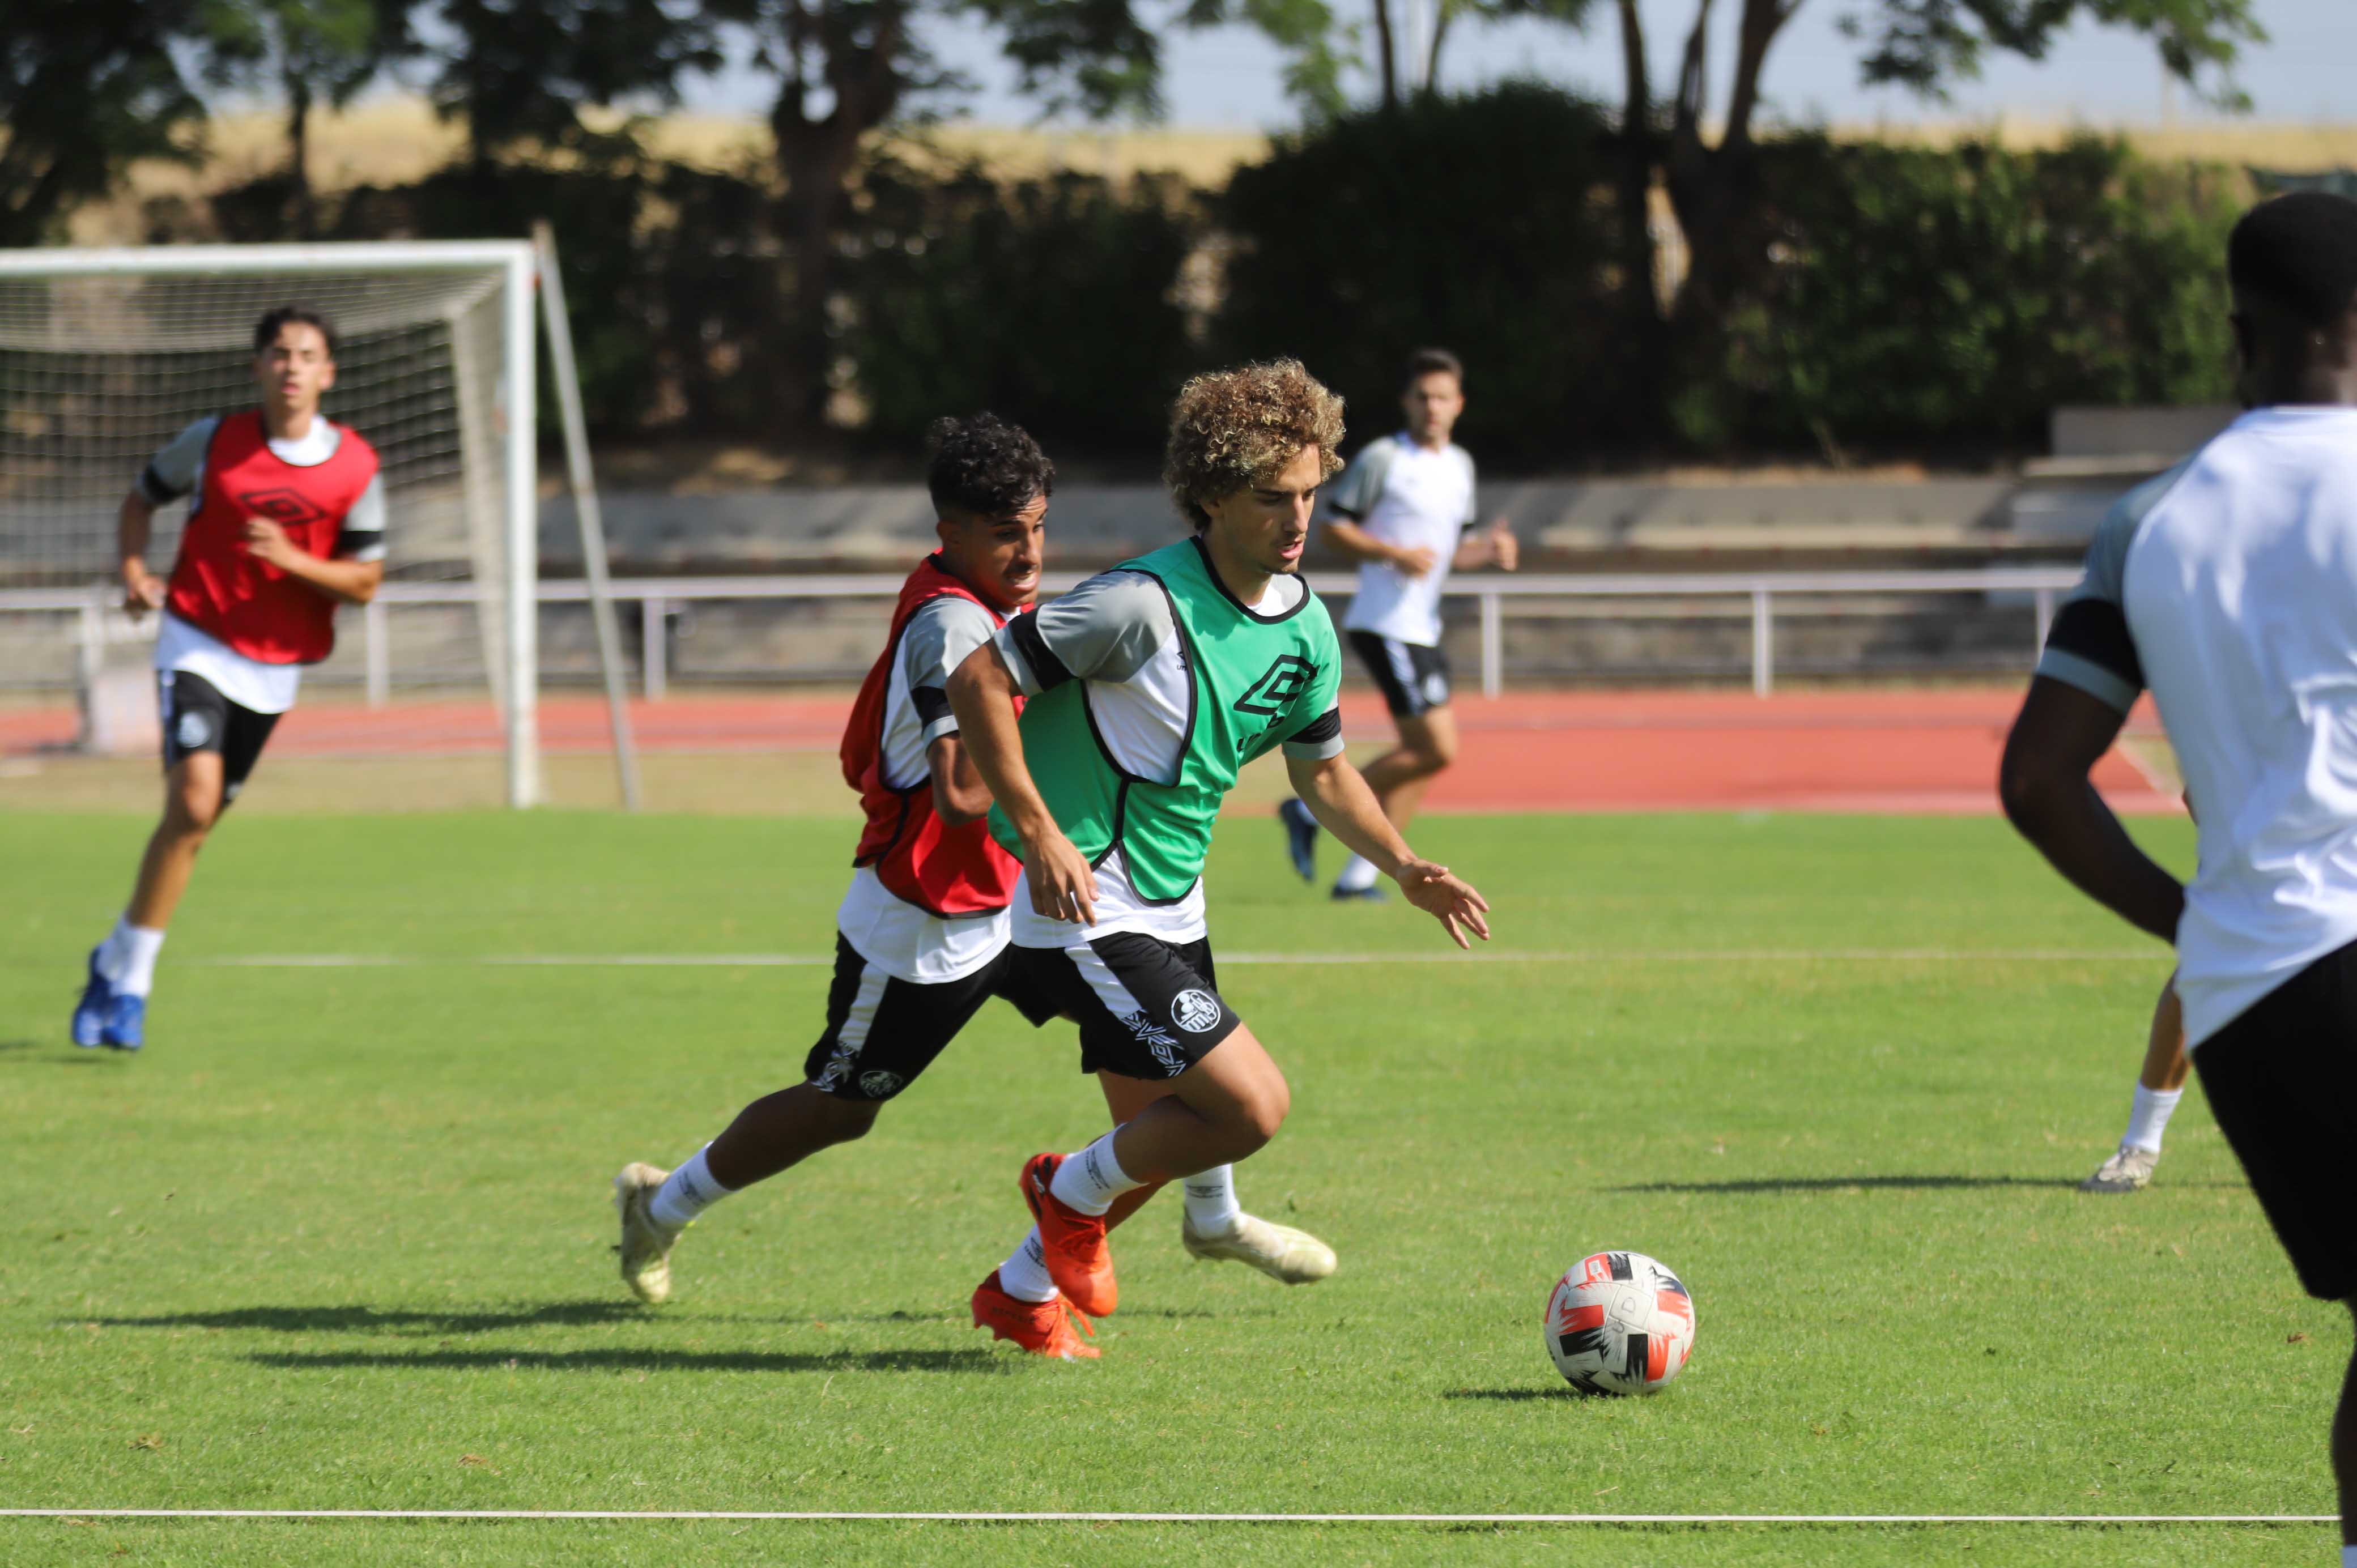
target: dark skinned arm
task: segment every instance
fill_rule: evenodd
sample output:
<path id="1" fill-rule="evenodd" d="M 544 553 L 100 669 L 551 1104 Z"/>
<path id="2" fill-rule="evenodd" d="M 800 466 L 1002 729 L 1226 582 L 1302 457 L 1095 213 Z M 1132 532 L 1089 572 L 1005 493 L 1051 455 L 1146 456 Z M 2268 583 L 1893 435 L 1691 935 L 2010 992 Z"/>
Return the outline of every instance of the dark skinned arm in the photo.
<path id="1" fill-rule="evenodd" d="M 2000 770 L 1999 793 L 2006 814 L 2019 832 L 2073 886 L 2139 929 L 2172 944 L 2184 902 L 2183 886 L 2140 850 L 2091 783 L 2091 770 L 2116 739 L 2126 715 L 2064 681 L 2035 676 L 2007 738 Z"/>
<path id="2" fill-rule="evenodd" d="M 927 751 L 935 815 L 948 827 L 963 826 L 987 815 L 993 798 L 954 732 L 933 739 Z"/>

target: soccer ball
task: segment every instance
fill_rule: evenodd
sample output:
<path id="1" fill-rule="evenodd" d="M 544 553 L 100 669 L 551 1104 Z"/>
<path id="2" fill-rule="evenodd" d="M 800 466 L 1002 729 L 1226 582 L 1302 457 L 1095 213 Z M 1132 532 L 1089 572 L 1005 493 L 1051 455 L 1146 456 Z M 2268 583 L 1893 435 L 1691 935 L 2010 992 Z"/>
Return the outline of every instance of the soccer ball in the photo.
<path id="1" fill-rule="evenodd" d="M 1693 1300 L 1685 1286 L 1667 1267 L 1649 1257 L 1626 1251 L 1594 1253 L 1568 1270 L 1555 1284 L 1547 1305 L 1544 1330 L 1547 1350 L 1558 1370 L 1576 1390 L 1591 1394 L 1650 1394 L 1665 1388 L 1684 1366 L 1693 1346 L 1696 1324 Z"/>

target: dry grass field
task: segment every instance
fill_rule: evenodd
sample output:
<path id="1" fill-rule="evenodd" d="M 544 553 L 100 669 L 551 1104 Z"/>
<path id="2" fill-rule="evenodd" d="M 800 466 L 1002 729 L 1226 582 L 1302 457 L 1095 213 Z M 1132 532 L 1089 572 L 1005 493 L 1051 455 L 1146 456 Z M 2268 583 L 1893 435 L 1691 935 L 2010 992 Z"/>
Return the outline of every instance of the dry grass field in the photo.
<path id="1" fill-rule="evenodd" d="M 1262 156 L 1269 138 L 1251 130 L 1158 127 L 1017 126 L 951 124 L 927 131 L 914 150 L 949 160 L 974 159 L 1013 177 L 1068 168 L 1122 179 L 1141 172 L 1175 172 L 1196 185 L 1217 186 L 1236 166 Z M 460 128 L 438 120 L 422 99 L 383 96 L 314 120 L 309 173 L 324 190 L 413 180 L 450 159 L 464 143 Z M 116 199 L 84 209 L 72 224 L 73 240 L 83 244 L 135 242 L 141 236 L 143 203 L 160 197 L 191 198 L 270 172 L 285 159 L 282 123 L 271 113 L 221 114 L 209 127 L 210 161 L 199 168 L 144 164 Z M 2120 130 L 2150 155 L 2296 170 L 2357 166 L 2357 123 L 2226 122 L 2202 119 L 2167 127 L 2092 127 Z M 709 167 L 737 167 L 766 158 L 766 136 L 756 117 L 679 113 L 652 121 L 649 145 L 665 156 Z M 2010 147 L 2048 147 L 2089 126 L 2060 121 L 2009 117 L 2002 120 L 1835 124 L 1831 132 L 1842 139 L 1883 138 L 1938 145 L 1991 134 Z"/>

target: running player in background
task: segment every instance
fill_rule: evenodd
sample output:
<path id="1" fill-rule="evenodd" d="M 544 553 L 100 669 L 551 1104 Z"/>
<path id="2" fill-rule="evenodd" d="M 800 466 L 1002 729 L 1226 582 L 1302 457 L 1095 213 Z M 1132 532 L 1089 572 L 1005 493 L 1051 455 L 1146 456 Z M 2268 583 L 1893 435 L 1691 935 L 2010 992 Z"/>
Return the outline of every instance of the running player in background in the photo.
<path id="1" fill-rule="evenodd" d="M 941 546 L 905 582 L 888 639 L 854 706 L 840 751 L 845 780 L 860 794 L 866 819 L 837 920 L 836 957 L 823 1030 L 803 1064 L 806 1080 L 748 1104 L 720 1135 L 672 1171 L 633 1162 L 614 1179 L 622 1280 L 644 1302 L 662 1303 L 672 1292 L 669 1256 L 683 1230 L 719 1199 L 787 1170 L 820 1150 L 865 1136 L 884 1104 L 906 1090 L 993 995 L 1006 999 L 1037 1027 L 1060 1013 L 1008 947 L 1008 898 L 1019 868 L 982 822 L 992 802 L 964 748 L 944 691 L 952 671 L 1032 604 L 1039 588 L 1054 467 L 1026 431 L 986 413 L 935 423 L 928 478 Z M 1307 1283 L 1333 1272 L 1333 1253 L 1313 1237 L 1242 1212 L 1225 1170 L 1188 1183 L 1181 1240 L 1197 1258 L 1243 1262 L 1286 1283 Z M 1005 1314 L 1001 1335 L 1043 1355 L 1090 1356 L 1052 1294 Z"/>
<path id="2" fill-rule="evenodd" d="M 334 333 L 320 315 L 291 306 L 264 315 L 253 331 L 258 407 L 198 420 L 154 457 L 120 506 L 120 573 L 131 615 L 163 610 L 155 654 L 167 784 L 164 817 L 146 844 L 129 906 L 88 961 L 86 983 L 70 1022 L 75 1045 L 135 1050 L 143 1045 L 145 1012 L 161 945 L 208 833 L 247 780 L 278 718 L 295 703 L 302 666 L 324 660 L 333 647 L 335 607 L 369 602 L 382 580 L 386 509 L 376 452 L 355 432 L 319 414 L 321 398 L 336 383 Z M 195 493 L 168 582 L 154 576 L 145 560 L 154 514 L 162 505 Z"/>
<path id="3" fill-rule="evenodd" d="M 2351 1205 L 2347 1157 L 2357 1133 L 2357 201 L 2301 192 L 2265 201 L 2237 222 L 2227 249 L 2244 413 L 2185 464 L 2133 491 L 2113 509 L 2091 542 L 2084 585 L 2060 612 L 2006 748 L 1999 785 L 2007 816 L 2063 875 L 2126 920 L 2175 946 L 2185 1039 L 2212 1111 L 2309 1295 L 2357 1305 L 2357 1208 Z M 2148 683 L 2180 765 L 2199 839 L 2198 871 L 2188 887 L 2142 853 L 2089 781 Z M 2330 1439 L 2341 1509 L 2344 1568 L 2357 1568 L 2357 1359 L 2352 1359 Z"/>
<path id="4" fill-rule="evenodd" d="M 1405 429 L 1372 442 L 1354 457 L 1329 494 L 1325 542 L 1360 567 L 1357 588 L 1344 624 L 1349 639 L 1383 693 L 1397 729 L 1398 744 L 1369 764 L 1363 775 L 1394 826 L 1404 831 L 1432 779 L 1452 764 L 1458 749 L 1448 662 L 1441 647 L 1440 597 L 1450 572 L 1492 565 L 1511 573 L 1519 565 L 1518 541 L 1502 519 L 1478 532 L 1475 468 L 1472 457 L 1450 439 L 1465 404 L 1462 364 L 1446 349 L 1427 349 L 1410 358 L 1403 398 Z M 1279 807 L 1294 866 L 1305 881 L 1314 881 L 1317 820 L 1297 798 Z M 1354 854 L 1341 870 L 1331 894 L 1337 899 L 1383 899 L 1375 865 Z"/>
<path id="5" fill-rule="evenodd" d="M 970 756 L 994 798 L 992 832 L 1024 865 L 1012 896 L 1013 934 L 1044 993 L 1080 1023 L 1083 1069 L 1102 1075 L 1116 1127 L 1074 1155 L 1037 1155 L 1023 1166 L 1019 1186 L 1035 1227 L 973 1295 L 974 1320 L 998 1336 L 1060 1294 L 1082 1315 L 1110 1313 L 1118 1301 L 1105 1231 L 1141 1188 L 1223 1170 L 1265 1144 L 1287 1115 L 1290 1091 L 1281 1072 L 1217 991 L 1201 878 L 1218 810 L 1245 763 L 1282 748 L 1290 779 L 1327 828 L 1385 871 L 1459 943 L 1488 933 L 1480 895 L 1444 867 L 1415 858 L 1341 749 L 1338 645 L 1324 608 L 1297 575 L 1316 491 L 1338 465 L 1341 402 L 1291 360 L 1196 377 L 1182 389 L 1172 409 L 1165 478 L 1193 534 L 1088 581 L 1037 613 L 1013 620 L 956 670 L 947 690 Z"/>

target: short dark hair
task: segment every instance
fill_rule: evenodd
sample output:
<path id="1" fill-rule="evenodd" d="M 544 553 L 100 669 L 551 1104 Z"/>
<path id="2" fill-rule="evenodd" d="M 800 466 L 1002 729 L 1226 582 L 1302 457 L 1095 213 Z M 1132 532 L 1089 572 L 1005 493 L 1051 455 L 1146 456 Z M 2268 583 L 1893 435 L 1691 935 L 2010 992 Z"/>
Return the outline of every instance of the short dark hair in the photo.
<path id="1" fill-rule="evenodd" d="M 262 316 L 255 325 L 253 338 L 254 352 L 259 355 L 274 344 L 280 330 L 288 324 L 307 325 L 317 330 L 324 339 L 329 360 L 334 359 L 337 348 L 337 337 L 328 319 L 317 312 L 298 305 L 286 305 L 274 309 Z"/>
<path id="2" fill-rule="evenodd" d="M 2233 230 L 2228 245 L 2229 279 L 2236 291 L 2255 301 L 2270 304 L 2312 328 L 2337 322 L 2357 301 L 2357 200 L 2320 190 L 2288 193 L 2264 201 L 2244 215 Z"/>
<path id="3" fill-rule="evenodd" d="M 929 465 L 926 483 L 938 512 L 955 510 L 984 517 L 1005 517 L 1053 492 L 1054 467 L 1027 430 L 984 411 L 966 417 L 942 417 L 933 422 L 928 430 Z"/>
<path id="4" fill-rule="evenodd" d="M 1452 351 L 1438 348 L 1418 349 L 1408 358 L 1403 381 L 1403 389 L 1412 389 L 1424 375 L 1446 372 L 1457 381 L 1461 391 L 1464 383 L 1464 371 L 1461 360 Z"/>

